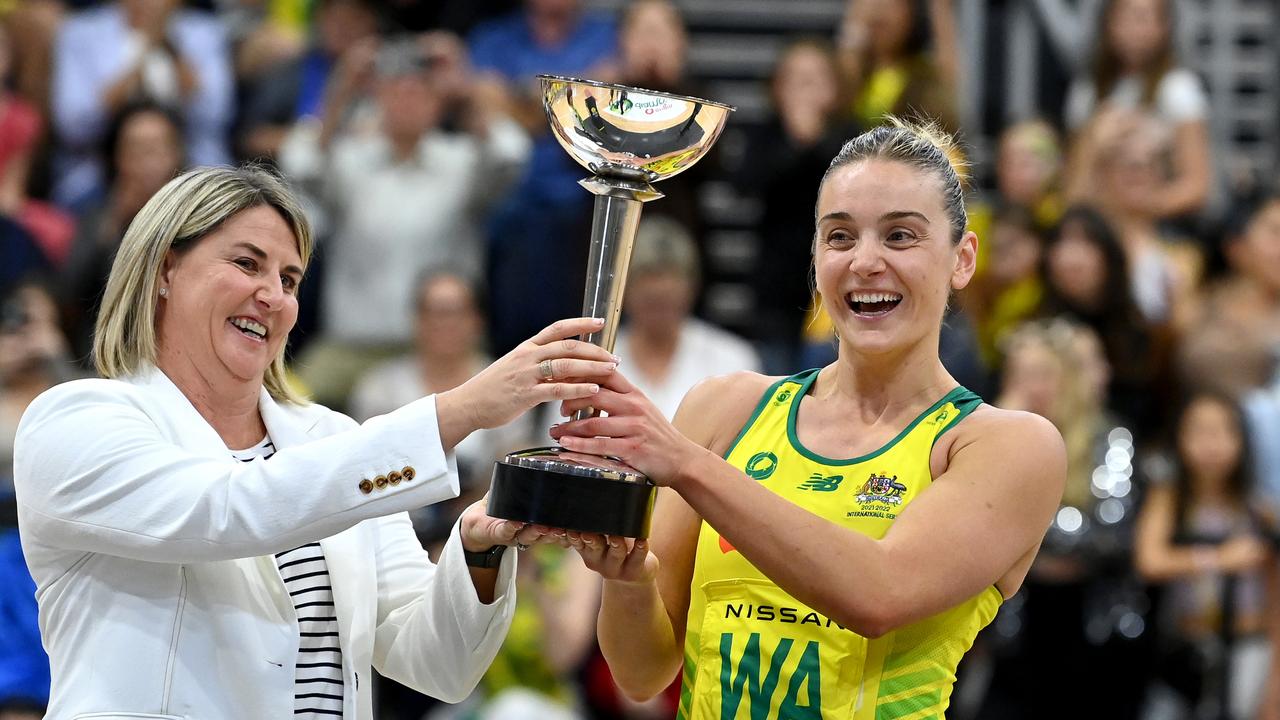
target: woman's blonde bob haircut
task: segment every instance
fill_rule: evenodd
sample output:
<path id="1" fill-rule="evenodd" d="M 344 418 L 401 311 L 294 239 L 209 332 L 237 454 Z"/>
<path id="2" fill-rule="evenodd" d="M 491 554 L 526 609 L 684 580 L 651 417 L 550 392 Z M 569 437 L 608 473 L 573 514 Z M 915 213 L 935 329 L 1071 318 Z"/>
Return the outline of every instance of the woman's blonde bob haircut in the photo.
<path id="1" fill-rule="evenodd" d="M 261 166 L 250 164 L 236 168 L 210 167 L 193 169 L 172 179 L 146 203 L 130 224 L 122 240 L 109 275 L 95 329 L 93 356 L 99 374 L 110 379 L 129 375 L 156 363 L 158 344 L 156 326 L 159 280 L 163 264 L 170 253 L 182 254 L 219 227 L 222 222 L 245 210 L 266 205 L 276 210 L 293 231 L 304 269 L 309 262 L 313 248 L 311 228 L 298 201 L 278 176 Z M 264 374 L 264 386 L 275 400 L 299 404 L 308 402 L 287 384 L 283 347 Z"/>

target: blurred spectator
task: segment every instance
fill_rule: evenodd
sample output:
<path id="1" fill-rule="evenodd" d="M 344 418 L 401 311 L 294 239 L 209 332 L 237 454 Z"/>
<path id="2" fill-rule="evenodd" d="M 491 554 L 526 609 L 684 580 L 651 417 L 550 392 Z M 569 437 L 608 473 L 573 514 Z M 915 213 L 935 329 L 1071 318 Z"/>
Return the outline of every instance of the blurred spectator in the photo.
<path id="1" fill-rule="evenodd" d="M 756 273 L 756 299 L 755 340 L 761 344 L 769 372 L 788 375 L 800 369 L 800 351 L 805 314 L 813 304 L 812 286 L 802 269 L 811 264 L 814 227 L 813 202 L 826 169 L 845 141 L 857 134 L 857 127 L 840 119 L 843 113 L 839 71 L 832 48 L 820 40 L 798 40 L 784 49 L 773 72 L 769 89 L 774 115 L 750 139 L 749 164 L 738 176 L 742 189 L 758 196 L 764 207 L 760 225 L 761 251 L 759 266 L 769 271 Z"/>
<path id="2" fill-rule="evenodd" d="M 431 270 L 421 275 L 414 288 L 414 352 L 374 367 L 357 382 L 350 401 L 351 416 L 360 421 L 388 412 L 426 395 L 443 392 L 463 383 L 492 362 L 482 349 L 485 335 L 485 319 L 476 290 L 466 275 L 448 270 Z M 506 453 L 517 449 L 526 437 L 525 423 L 519 421 L 501 428 L 474 432 L 455 448 L 464 497 L 476 498 L 486 489 L 493 462 Z M 447 534 L 452 519 L 442 529 Z"/>
<path id="3" fill-rule="evenodd" d="M 284 170 L 307 185 L 333 215 L 334 234 L 324 251 L 322 336 L 307 347 L 299 361 L 299 375 L 321 402 L 343 408 L 355 378 L 372 364 L 399 354 L 410 342 L 413 327 L 410 298 L 417 268 L 448 262 L 474 278 L 482 264 L 481 222 L 485 211 L 521 172 L 530 150 L 527 135 L 484 94 L 489 85 L 475 83 L 466 66 L 465 51 L 453 36 L 434 35 L 391 42 L 379 51 L 369 42 L 350 49 L 333 74 L 321 121 L 298 125 L 286 140 L 280 159 Z M 343 127 L 341 119 L 375 73 L 374 86 L 381 124 L 370 134 Z M 438 126 L 444 114 L 452 109 L 459 113 L 463 133 L 445 133 Z"/>
<path id="4" fill-rule="evenodd" d="M 634 0 L 623 9 L 618 41 L 619 53 L 618 81 L 637 87 L 681 94 L 693 94 L 686 73 L 686 61 L 688 42 L 686 29 L 678 8 L 669 0 Z"/>
<path id="5" fill-rule="evenodd" d="M 1063 212 L 1061 190 L 1062 152 L 1059 139 L 1052 126 L 1042 120 L 1031 120 L 1010 125 L 1000 134 L 996 163 L 996 187 L 1001 203 L 1023 208 L 1028 211 L 1039 230 L 1047 230 L 1057 223 Z"/>
<path id="6" fill-rule="evenodd" d="M 1000 335 L 1033 313 L 1042 296 L 1042 283 L 1026 278 L 1025 265 L 1033 254 L 1039 263 L 1044 236 L 1058 223 L 1063 211 L 1061 189 L 1061 151 L 1056 131 L 1041 119 L 1011 124 L 1000 133 L 995 168 L 995 197 L 969 203 L 969 226 L 980 238 L 977 272 L 971 284 L 961 295 L 963 306 L 974 316 L 982 358 L 988 370 L 998 370 Z"/>
<path id="7" fill-rule="evenodd" d="M 678 8 L 669 0 L 633 0 L 621 12 L 618 42 L 619 55 L 616 68 L 610 70 L 622 84 L 681 95 L 700 97 L 704 94 L 701 87 L 689 77 L 687 70 L 687 32 Z M 714 166 L 717 145 L 713 145 L 707 156 L 675 177 L 663 180 L 657 188 L 666 195 L 655 204 L 646 206 L 645 213 L 657 212 L 677 220 L 686 227 L 696 240 L 702 237 L 703 224 L 698 205 L 699 187 Z M 705 255 L 700 246 L 699 257 L 704 259 Z"/>
<path id="8" fill-rule="evenodd" d="M 0 497 L 12 497 L 12 445 L 19 419 L 29 403 L 40 393 L 58 383 L 77 376 L 79 371 L 69 359 L 66 341 L 58 321 L 57 307 L 50 292 L 42 283 L 32 280 L 24 280 L 7 292 L 0 304 Z"/>
<path id="9" fill-rule="evenodd" d="M 709 377 L 744 370 L 759 372 L 762 364 L 754 351 L 743 339 L 690 316 L 700 275 L 696 248 L 687 230 L 674 221 L 661 215 L 650 215 L 640 222 L 629 270 L 624 305 L 625 325 L 618 334 L 615 351 L 632 382 L 670 419 L 686 394 L 697 382 Z"/>
<path id="10" fill-rule="evenodd" d="M 1101 154 L 1097 161 L 1096 183 L 1099 207 L 1108 217 L 1128 258 L 1132 294 L 1145 318 L 1154 325 L 1165 325 L 1177 328 L 1185 326 L 1193 299 L 1191 295 L 1199 282 L 1203 261 L 1198 248 L 1188 242 L 1178 242 L 1162 230 L 1150 198 L 1161 194 L 1161 149 L 1167 145 L 1160 125 L 1149 116 L 1135 115 L 1122 118 L 1116 122 L 1114 136 L 1098 140 Z"/>
<path id="11" fill-rule="evenodd" d="M 55 165 L 54 199 L 61 205 L 78 209 L 99 200 L 105 189 L 98 150 L 110 118 L 131 101 L 145 99 L 181 108 L 189 161 L 195 165 L 216 165 L 230 162 L 226 135 L 233 116 L 233 82 L 231 61 L 221 25 L 209 13 L 179 8 L 179 0 L 118 0 L 75 14 L 62 25 L 56 45 L 52 111 L 61 149 Z"/>
<path id="12" fill-rule="evenodd" d="M 16 93 L 42 112 L 49 106 L 53 48 L 58 30 L 68 10 L 63 0 L 24 0 L 0 5 L 0 24 L 6 27 L 10 34 L 14 62 L 13 87 Z"/>
<path id="13" fill-rule="evenodd" d="M 869 127 L 880 123 L 886 114 L 905 115 L 920 113 L 938 121 L 950 132 L 959 128 L 955 92 L 958 87 L 959 67 L 953 0 L 848 0 L 843 21 L 838 33 L 838 57 L 852 93 L 852 108 L 855 119 L 862 125 Z"/>
<path id="14" fill-rule="evenodd" d="M 1068 184 L 1069 200 L 1089 199 L 1093 187 L 1092 169 L 1105 151 L 1103 142 L 1123 115 L 1137 111 L 1151 112 L 1172 134 L 1170 169 L 1161 179 L 1157 191 L 1146 196 L 1149 214 L 1160 219 L 1200 211 L 1209 196 L 1212 172 L 1208 134 L 1208 99 L 1202 83 L 1191 71 L 1179 65 L 1175 53 L 1175 21 L 1173 0 L 1108 0 L 1099 16 L 1095 56 L 1090 74 L 1074 81 L 1066 103 L 1066 124 L 1075 134 Z"/>
<path id="15" fill-rule="evenodd" d="M 305 49 L 308 16 L 311 3 L 307 0 L 214 0 L 214 4 L 226 32 L 227 41 L 232 50 L 236 77 L 242 82 L 251 81 L 265 71 L 300 55 Z"/>
<path id="16" fill-rule="evenodd" d="M 996 406 L 1035 412 L 1052 421 L 1064 438 L 1067 454 L 1067 480 L 1061 505 L 1017 598 L 1004 605 L 994 627 L 1019 636 L 1018 649 L 997 668 L 998 685 L 993 687 L 993 708 L 979 717 L 1004 717 L 994 707 L 1012 701 L 1013 717 L 1078 718 L 1098 711 L 1099 698 L 1106 698 L 1106 717 L 1135 718 L 1146 687 L 1137 669 L 1145 667 L 1142 642 L 1148 601 L 1130 566 L 1136 487 L 1133 435 L 1105 412 L 1108 367 L 1097 338 L 1091 330 L 1078 324 L 1057 320 L 1027 324 L 1010 335 L 1003 385 Z"/>
<path id="17" fill-rule="evenodd" d="M 12 471 L 14 439 L 20 417 L 35 396 L 57 383 L 74 377 L 77 371 L 67 358 L 65 340 L 58 325 L 56 305 L 43 284 L 27 280 L 10 289 L 0 301 L 0 519 L 0 618 L 4 622 L 0 638 L 0 717 L 40 717 L 48 699 L 50 679 L 48 661 L 42 647 L 37 622 L 36 588 L 27 570 L 17 532 Z M 24 715 L 24 708 L 36 714 Z"/>
<path id="18" fill-rule="evenodd" d="M 184 167 L 182 125 L 177 113 L 165 107 L 145 101 L 127 106 L 113 119 L 104 143 L 106 195 L 100 203 L 88 209 L 81 217 L 75 241 L 62 276 L 63 305 L 69 322 L 68 333 L 74 357 L 83 362 L 88 362 L 97 309 L 118 246 L 133 218 L 154 193 Z"/>
<path id="19" fill-rule="evenodd" d="M 536 140 L 526 173 L 489 221 L 489 289 L 494 353 L 501 353 L 559 317 L 579 314 L 589 238 L 590 193 L 576 184 L 587 173 L 568 156 L 551 135 L 541 104 L 541 92 L 535 74 L 547 73 L 613 81 L 616 71 L 611 67 L 617 52 L 616 27 L 610 18 L 583 11 L 580 0 L 525 0 L 522 11 L 477 26 L 468 38 L 473 63 L 478 70 L 502 79 L 513 114 Z"/>
<path id="20" fill-rule="evenodd" d="M 14 50 L 8 29 L 0 22 L 0 215 L 13 219 L 29 233 L 50 263 L 57 265 L 65 261 L 74 228 L 72 219 L 52 206 L 28 197 L 28 182 L 30 169 L 44 130 L 44 122 L 36 106 L 8 90 Z"/>
<path id="21" fill-rule="evenodd" d="M 1225 237 L 1224 252 L 1229 268 L 1228 276 L 1207 290 L 1180 348 L 1179 357 L 1180 373 L 1186 382 L 1219 389 L 1235 396 L 1269 384 L 1277 369 L 1280 358 L 1280 195 L 1271 195 L 1239 211 Z"/>
<path id="22" fill-rule="evenodd" d="M 1243 417 L 1235 401 L 1214 392 L 1196 392 L 1178 415 L 1173 476 L 1150 487 L 1139 518 L 1135 560 L 1137 568 L 1146 580 L 1164 586 L 1160 615 L 1162 638 L 1159 668 L 1164 687 L 1177 697 L 1156 696 L 1165 702 L 1161 717 L 1251 719 L 1256 717 L 1268 669 L 1267 607 L 1278 599 L 1266 597 L 1266 572 L 1274 573 L 1273 550 L 1263 539 L 1274 531 L 1274 518 L 1259 514 L 1249 472 L 1249 455 Z"/>
<path id="23" fill-rule="evenodd" d="M 1038 312 L 1043 298 L 1043 284 L 1039 270 L 1044 242 L 1033 214 L 1026 206 L 1010 205 L 995 212 L 988 236 L 982 238 L 987 246 L 987 262 L 983 270 L 961 294 L 962 305 L 974 320 L 983 361 L 990 370 L 1001 366 L 1001 345 L 1007 333 Z"/>
<path id="24" fill-rule="evenodd" d="M 1151 394 L 1158 378 L 1163 377 L 1165 361 L 1159 339 L 1143 318 L 1134 301 L 1130 290 L 1128 263 L 1123 248 L 1100 212 L 1085 206 L 1068 209 L 1046 244 L 1043 264 L 1044 298 L 1040 313 L 1046 317 L 1064 316 L 1092 328 L 1100 339 L 1111 371 L 1111 379 L 1106 395 L 1108 407 L 1130 425 L 1140 440 L 1156 429 L 1159 422 L 1158 406 Z"/>
<path id="25" fill-rule="evenodd" d="M 248 92 L 241 117 L 242 147 L 238 149 L 247 157 L 274 157 L 279 153 L 280 145 L 295 121 L 301 118 L 319 118 L 323 105 L 324 95 L 332 70 L 342 56 L 358 44 L 377 36 L 377 4 L 372 0 L 320 0 L 315 7 L 313 37 L 304 52 L 270 66 L 256 78 Z"/>

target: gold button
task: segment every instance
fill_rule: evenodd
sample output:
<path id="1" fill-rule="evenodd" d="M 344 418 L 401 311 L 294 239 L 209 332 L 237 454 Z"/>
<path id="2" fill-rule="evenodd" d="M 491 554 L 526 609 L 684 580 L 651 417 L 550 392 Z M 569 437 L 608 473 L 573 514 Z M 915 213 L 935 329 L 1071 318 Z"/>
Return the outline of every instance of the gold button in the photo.
<path id="1" fill-rule="evenodd" d="M 388 480 L 386 476 L 379 475 L 381 476 L 376 477 L 374 481 L 374 485 L 380 490 L 385 488 L 388 484 Z"/>
<path id="2" fill-rule="evenodd" d="M 369 479 L 365 479 L 360 482 L 358 486 L 361 492 L 365 494 L 369 494 L 373 491 L 374 487 L 373 483 Z"/>
<path id="3" fill-rule="evenodd" d="M 388 473 L 387 478 L 389 484 L 393 486 L 398 485 L 402 481 L 403 477 L 402 473 L 395 471 L 391 471 L 393 472 Z"/>
<path id="4" fill-rule="evenodd" d="M 416 477 L 416 473 L 415 469 L 411 466 L 405 466 L 401 472 L 405 481 L 412 481 Z"/>

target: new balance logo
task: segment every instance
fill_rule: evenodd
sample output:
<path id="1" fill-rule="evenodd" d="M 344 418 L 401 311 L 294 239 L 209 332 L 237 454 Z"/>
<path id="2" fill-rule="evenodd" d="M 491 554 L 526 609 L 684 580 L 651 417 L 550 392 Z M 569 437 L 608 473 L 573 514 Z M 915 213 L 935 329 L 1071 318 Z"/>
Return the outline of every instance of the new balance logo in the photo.
<path id="1" fill-rule="evenodd" d="M 843 479 L 843 475 L 839 475 L 825 476 L 820 473 L 814 472 L 809 479 L 798 486 L 798 489 L 822 492 L 832 492 L 838 489 L 840 484 Z"/>

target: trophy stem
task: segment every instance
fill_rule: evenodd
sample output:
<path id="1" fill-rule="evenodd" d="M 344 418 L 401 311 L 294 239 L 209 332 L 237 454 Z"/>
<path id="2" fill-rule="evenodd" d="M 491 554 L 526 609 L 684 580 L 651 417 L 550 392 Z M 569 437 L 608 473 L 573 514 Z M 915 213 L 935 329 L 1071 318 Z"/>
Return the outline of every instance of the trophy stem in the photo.
<path id="1" fill-rule="evenodd" d="M 601 329 L 582 338 L 611 352 L 615 343 L 628 269 L 643 203 L 664 196 L 647 183 L 628 180 L 593 176 L 579 182 L 595 195 L 591 240 L 582 315 L 604 318 L 605 323 Z"/>

